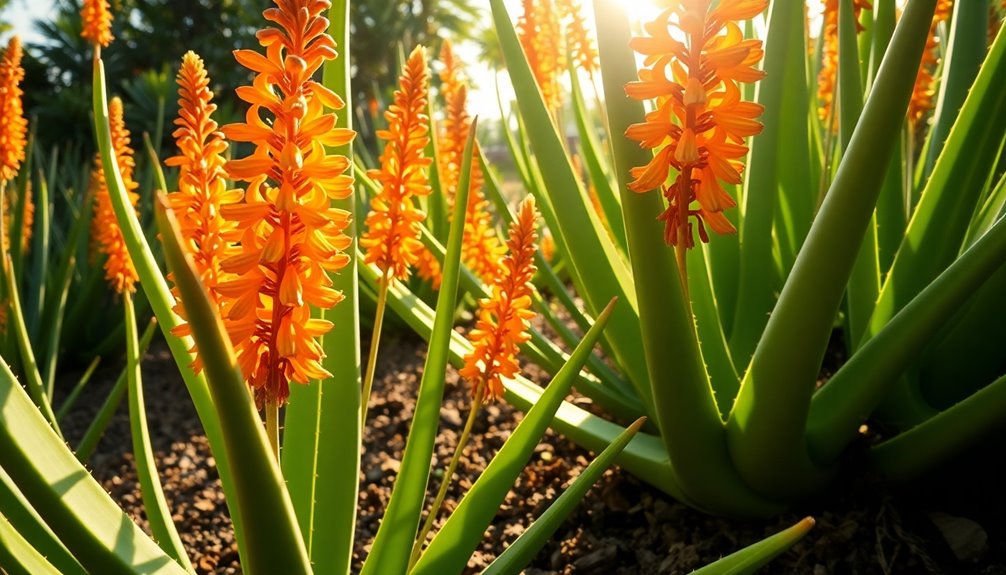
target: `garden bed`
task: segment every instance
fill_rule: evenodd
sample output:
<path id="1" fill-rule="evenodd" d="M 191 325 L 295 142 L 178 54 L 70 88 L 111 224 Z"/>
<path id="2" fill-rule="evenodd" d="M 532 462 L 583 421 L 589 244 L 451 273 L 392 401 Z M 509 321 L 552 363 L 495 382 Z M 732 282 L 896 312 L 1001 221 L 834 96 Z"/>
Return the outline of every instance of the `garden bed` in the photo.
<path id="1" fill-rule="evenodd" d="M 777 518 L 765 521 L 733 521 L 708 516 L 684 506 L 617 468 L 608 471 L 529 568 L 527 574 L 684 574 L 812 514 L 818 525 L 802 542 L 764 569 L 764 573 L 821 575 L 836 574 L 913 574 L 934 573 L 987 575 L 1006 573 L 1006 492 L 999 438 L 995 437 L 923 481 L 895 490 L 872 478 L 856 460 L 843 467 L 850 476 L 838 478 L 830 491 Z M 198 573 L 240 574 L 239 561 L 213 458 L 180 378 L 165 346 L 156 342 L 144 362 L 144 384 L 152 438 L 170 508 Z M 385 509 L 403 450 L 426 346 L 419 339 L 398 337 L 383 343 L 362 463 L 355 568 L 366 553 Z M 550 431 L 542 441 L 468 565 L 476 574 L 558 495 L 562 488 L 583 469 L 593 455 Z M 88 466 L 114 499 L 145 527 L 131 451 L 125 402 Z M 502 402 L 485 407 L 444 508 L 450 509 L 521 419 L 521 413 Z M 438 471 L 450 456 L 469 406 L 468 389 L 450 369 L 435 460 Z M 71 446 L 82 433 L 118 373 L 109 367 L 63 425 Z M 429 490 L 437 489 L 440 479 L 435 476 Z M 531 365 L 530 376 L 541 375 Z"/>

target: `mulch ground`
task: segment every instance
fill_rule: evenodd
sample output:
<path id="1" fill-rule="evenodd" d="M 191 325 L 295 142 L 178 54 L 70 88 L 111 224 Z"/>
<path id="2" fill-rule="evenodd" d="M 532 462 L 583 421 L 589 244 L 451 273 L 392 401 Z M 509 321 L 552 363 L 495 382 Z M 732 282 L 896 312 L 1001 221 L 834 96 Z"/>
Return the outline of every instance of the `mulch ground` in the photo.
<path id="1" fill-rule="evenodd" d="M 917 483 L 893 489 L 871 476 L 852 454 L 846 474 L 837 478 L 829 491 L 770 521 L 736 521 L 707 516 L 683 505 L 619 469 L 609 470 L 526 570 L 527 575 L 566 574 L 683 574 L 788 526 L 810 514 L 818 524 L 804 540 L 760 572 L 768 574 L 935 574 L 986 575 L 1006 573 L 1006 481 L 1000 436 L 991 439 Z M 239 560 L 214 461 L 185 390 L 164 345 L 156 343 L 144 362 L 144 383 L 150 427 L 167 498 L 186 547 L 199 573 L 240 574 Z M 358 568 L 379 525 L 403 451 L 426 346 L 414 337 L 394 336 L 383 342 L 362 463 L 355 564 Z M 469 564 L 468 572 L 477 573 L 522 532 L 587 464 L 593 455 L 549 430 L 506 499 Z M 89 464 L 93 474 L 139 524 L 146 528 L 131 452 L 125 403 Z M 521 413 L 502 402 L 484 408 L 444 508 L 451 510 L 521 419 Z M 469 406 L 468 391 L 451 369 L 442 411 L 435 467 L 441 470 L 452 453 Z M 118 372 L 109 367 L 66 421 L 64 429 L 71 444 L 84 430 Z M 432 494 L 439 486 L 439 473 L 430 483 Z M 532 367 L 531 376 L 542 376 Z"/>

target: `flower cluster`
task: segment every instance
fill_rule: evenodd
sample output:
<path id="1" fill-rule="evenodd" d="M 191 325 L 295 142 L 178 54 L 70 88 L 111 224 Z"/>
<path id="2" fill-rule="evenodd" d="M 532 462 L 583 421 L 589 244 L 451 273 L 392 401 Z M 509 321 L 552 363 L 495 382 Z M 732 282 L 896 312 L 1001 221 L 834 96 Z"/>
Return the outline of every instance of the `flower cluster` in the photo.
<path id="1" fill-rule="evenodd" d="M 27 122 L 24 116 L 22 100 L 23 93 L 20 85 L 25 76 L 21 63 L 23 52 L 19 37 L 13 36 L 0 57 L 0 181 L 14 179 L 25 157 Z"/>
<path id="2" fill-rule="evenodd" d="M 939 51 L 938 28 L 940 23 L 948 20 L 953 12 L 953 0 L 938 0 L 926 45 L 919 68 L 908 108 L 908 119 L 910 125 L 917 126 L 934 106 L 937 80 L 935 74 L 939 59 Z"/>
<path id="3" fill-rule="evenodd" d="M 560 106 L 562 91 L 559 82 L 559 77 L 565 65 L 565 52 L 562 45 L 562 30 L 559 17 L 553 0 L 522 0 L 523 12 L 518 20 L 516 30 L 525 55 L 547 106 L 551 110 L 556 110 Z"/>
<path id="4" fill-rule="evenodd" d="M 440 75 L 442 82 L 441 88 L 446 104 L 445 117 L 439 139 L 438 151 L 441 180 L 447 191 L 448 198 L 454 199 L 460 180 L 465 146 L 472 124 L 467 112 L 467 84 L 462 80 L 460 65 L 454 55 L 451 44 L 445 41 L 441 53 L 444 68 Z M 491 283 L 500 272 L 499 258 L 504 250 L 497 237 L 493 227 L 488 203 L 482 191 L 483 175 L 477 159 L 478 151 L 477 145 L 471 166 L 469 192 L 462 243 L 463 247 L 462 262 L 486 283 Z"/>
<path id="5" fill-rule="evenodd" d="M 705 225 L 720 234 L 736 231 L 722 211 L 737 204 L 721 184 L 735 185 L 741 183 L 742 159 L 748 151 L 744 138 L 760 133 L 762 126 L 756 119 L 762 112 L 761 105 L 743 101 L 738 82 L 755 82 L 765 75 L 754 67 L 763 57 L 762 41 L 746 38 L 736 21 L 752 18 L 766 8 L 767 0 L 683 0 L 674 2 L 654 19 L 644 25 L 645 36 L 632 38 L 631 47 L 646 58 L 638 80 L 627 85 L 626 94 L 640 100 L 656 99 L 656 108 L 646 115 L 645 122 L 631 125 L 625 134 L 645 148 L 659 150 L 646 166 L 633 168 L 630 190 L 643 193 L 660 187 L 668 202 L 668 207 L 659 217 L 665 224 L 665 242 L 685 248 L 694 246 L 693 225 L 688 217 L 695 217 L 700 239 L 708 241 Z M 672 184 L 665 185 L 673 169 L 677 174 Z M 678 40 L 678 31 L 684 34 L 685 41 Z M 690 208 L 693 201 L 697 202 L 698 208 Z"/>
<path id="6" fill-rule="evenodd" d="M 329 275 L 348 264 L 351 239 L 343 233 L 350 220 L 350 213 L 331 207 L 331 200 L 347 198 L 352 192 L 352 177 L 345 173 L 350 164 L 346 157 L 327 153 L 325 147 L 345 146 L 356 136 L 352 130 L 336 128 L 336 115 L 325 110 L 345 107 L 338 95 L 311 78 L 324 64 L 337 56 L 335 41 L 327 34 L 328 22 L 322 15 L 332 4 L 327 0 L 279 0 L 263 13 L 266 19 L 279 25 L 261 30 L 257 35 L 266 55 L 250 50 L 235 50 L 236 60 L 257 75 L 251 86 L 239 87 L 236 94 L 250 105 L 245 122 L 225 126 L 221 129 L 229 140 L 254 143 L 255 151 L 249 157 L 228 162 L 224 168 L 232 179 L 248 182 L 244 202 L 221 207 L 222 216 L 242 231 L 239 252 L 220 263 L 223 272 L 234 275 L 218 283 L 217 289 L 229 334 L 235 345 L 239 363 L 260 404 L 283 404 L 289 394 L 289 382 L 303 383 L 331 376 L 320 364 L 324 354 L 317 338 L 331 329 L 332 323 L 311 317 L 311 307 L 330 309 L 343 298 L 333 287 Z"/>
<path id="7" fill-rule="evenodd" d="M 818 74 L 818 117 L 823 121 L 827 121 L 832 115 L 838 71 L 838 11 L 839 7 L 838 0 L 825 0 L 823 17 L 824 23 L 822 35 L 822 58 L 821 67 Z M 860 18 L 863 10 L 870 10 L 873 6 L 866 0 L 853 0 L 853 10 L 857 33 L 863 31 Z M 829 128 L 834 130 L 838 123 L 833 119 Z"/>
<path id="8" fill-rule="evenodd" d="M 107 47 L 113 39 L 111 32 L 111 14 L 107 0 L 84 0 L 81 12 L 82 28 L 81 37 L 97 46 Z"/>
<path id="9" fill-rule="evenodd" d="M 106 278 L 117 293 L 134 292 L 138 276 L 128 252 L 122 231 L 117 222 L 107 182 L 108 177 L 103 168 L 100 155 L 95 157 L 95 167 L 92 172 L 92 179 L 96 184 L 95 214 L 92 220 L 92 235 L 99 251 L 107 256 L 104 266 Z M 114 96 L 108 105 L 110 130 L 114 158 L 131 205 L 135 207 L 139 198 L 135 190 L 139 185 L 132 179 L 135 167 L 134 152 L 130 146 L 130 132 L 126 129 L 124 121 L 123 104 L 120 98 Z"/>
<path id="10" fill-rule="evenodd" d="M 179 117 L 173 122 L 177 127 L 173 134 L 180 154 L 167 159 L 165 164 L 179 168 L 178 190 L 167 196 L 177 219 L 184 239 L 189 243 L 194 262 L 204 284 L 209 290 L 211 297 L 215 297 L 215 288 L 221 275 L 220 264 L 234 251 L 229 241 L 237 240 L 236 226 L 221 215 L 222 206 L 236 203 L 241 197 L 241 192 L 227 189 L 224 155 L 229 145 L 211 116 L 217 107 L 212 101 L 213 95 L 209 88 L 209 78 L 202 59 L 191 50 L 184 55 L 177 77 L 179 88 Z"/>
<path id="11" fill-rule="evenodd" d="M 168 194 L 168 201 L 177 219 L 183 240 L 187 243 L 196 269 L 213 302 L 219 301 L 216 288 L 222 277 L 221 263 L 235 251 L 231 242 L 240 239 L 234 223 L 223 218 L 221 211 L 223 206 L 235 203 L 241 199 L 241 192 L 227 189 L 224 157 L 228 144 L 211 115 L 216 109 L 209 86 L 209 78 L 201 58 L 190 50 L 184 55 L 177 77 L 179 88 L 179 116 L 174 122 L 177 127 L 173 134 L 180 154 L 166 160 L 166 165 L 179 167 L 178 190 Z M 187 335 L 191 332 L 188 323 L 181 323 L 172 330 L 175 335 Z M 182 301 L 178 298 L 173 309 L 183 320 L 187 317 Z M 202 368 L 198 357 L 192 367 L 198 372 Z M 198 353 L 194 346 L 190 351 Z"/>
<path id="12" fill-rule="evenodd" d="M 579 0 L 555 0 L 557 8 L 565 23 L 565 38 L 572 60 L 583 70 L 592 76 L 600 69 L 599 57 L 595 42 L 587 24 Z"/>
<path id="13" fill-rule="evenodd" d="M 529 340 L 528 322 L 535 314 L 530 310 L 532 289 L 531 280 L 536 270 L 533 261 L 537 242 L 536 222 L 538 215 L 533 199 L 529 196 L 520 205 L 516 219 L 510 226 L 508 243 L 509 253 L 503 260 L 504 273 L 492 284 L 492 296 L 479 302 L 479 316 L 474 329 L 469 333 L 469 339 L 475 349 L 464 357 L 464 366 L 458 373 L 472 383 L 472 394 L 476 397 L 482 396 L 486 401 L 500 398 L 504 392 L 502 378 L 512 378 L 521 371 L 517 360 L 518 346 Z"/>
<path id="14" fill-rule="evenodd" d="M 413 206 L 413 197 L 428 195 L 431 191 L 425 171 L 433 161 L 424 155 L 429 139 L 429 118 L 427 114 L 429 76 L 424 48 L 418 47 L 410 54 L 400 81 L 400 88 L 394 93 L 394 103 L 385 114 L 389 128 L 378 132 L 378 137 L 387 141 L 381 160 L 381 169 L 371 171 L 372 177 L 382 185 L 381 193 L 372 199 L 370 212 L 366 220 L 367 231 L 359 241 L 366 250 L 365 263 L 377 265 L 387 276 L 405 280 L 409 274 L 409 267 L 416 264 L 422 247 L 419 224 L 426 216 Z"/>

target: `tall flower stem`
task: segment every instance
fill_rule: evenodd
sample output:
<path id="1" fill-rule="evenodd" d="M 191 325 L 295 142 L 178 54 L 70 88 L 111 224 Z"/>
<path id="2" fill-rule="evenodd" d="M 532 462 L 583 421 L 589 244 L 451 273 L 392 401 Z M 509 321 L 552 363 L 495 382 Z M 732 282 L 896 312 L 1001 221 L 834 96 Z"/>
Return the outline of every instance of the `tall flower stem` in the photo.
<path id="1" fill-rule="evenodd" d="M 368 406 L 373 384 L 379 345 L 387 299 L 388 290 L 391 280 L 390 273 L 387 269 L 379 281 L 379 286 L 375 317 L 363 386 L 361 401 L 361 421 L 362 429 L 366 428 Z"/>
<path id="2" fill-rule="evenodd" d="M 277 462 L 279 462 L 279 405 L 277 401 L 273 399 L 268 399 L 264 406 L 266 431 L 272 453 Z"/>
<path id="3" fill-rule="evenodd" d="M 414 544 L 409 563 L 409 571 L 416 564 L 420 557 L 423 546 L 441 507 L 451 483 L 454 473 L 470 437 L 471 430 L 479 412 L 485 396 L 486 383 L 482 382 L 478 387 L 478 391 L 473 399 L 471 408 L 457 446 L 446 470 L 439 490 Z"/>

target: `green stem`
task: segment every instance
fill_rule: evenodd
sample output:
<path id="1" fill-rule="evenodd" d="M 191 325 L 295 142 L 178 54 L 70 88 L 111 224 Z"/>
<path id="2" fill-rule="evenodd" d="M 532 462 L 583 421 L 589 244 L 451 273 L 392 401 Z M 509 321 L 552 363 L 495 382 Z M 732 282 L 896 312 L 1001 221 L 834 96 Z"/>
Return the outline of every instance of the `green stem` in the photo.
<path id="1" fill-rule="evenodd" d="M 419 559 L 428 534 L 432 528 L 439 511 L 448 492 L 454 473 L 469 439 L 472 428 L 479 412 L 484 398 L 485 382 L 482 382 L 478 387 L 476 395 L 473 399 L 469 414 L 457 445 L 447 468 L 443 476 L 439 490 L 419 533 L 412 550 L 409 565 L 410 572 Z"/>
<path id="2" fill-rule="evenodd" d="M 820 488 L 830 475 L 815 465 L 807 456 L 805 431 L 816 380 L 850 274 L 875 207 L 882 182 L 880 178 L 891 157 L 915 80 L 916 63 L 920 61 L 936 0 L 916 0 L 908 4 L 864 110 L 829 191 L 773 311 L 744 378 L 727 426 L 732 458 L 743 478 L 759 493 L 784 500 L 798 498 Z"/>
<path id="3" fill-rule="evenodd" d="M 152 533 L 161 548 L 187 571 L 194 572 L 177 531 L 172 521 L 172 515 L 165 499 L 158 476 L 146 417 L 140 366 L 142 354 L 137 334 L 136 315 L 129 291 L 122 293 L 125 315 L 124 319 L 126 332 L 128 401 L 132 442 L 137 475 L 144 507 Z"/>
<path id="4" fill-rule="evenodd" d="M 365 374 L 361 399 L 361 433 L 366 427 L 369 400 L 375 375 L 376 363 L 386 304 L 389 284 L 392 280 L 389 270 L 385 270 L 380 280 L 373 330 Z"/>
<path id="5" fill-rule="evenodd" d="M 271 451 L 277 463 L 280 461 L 279 438 L 279 407 L 278 402 L 274 399 L 267 399 L 264 407 L 266 434 L 268 438 Z"/>

